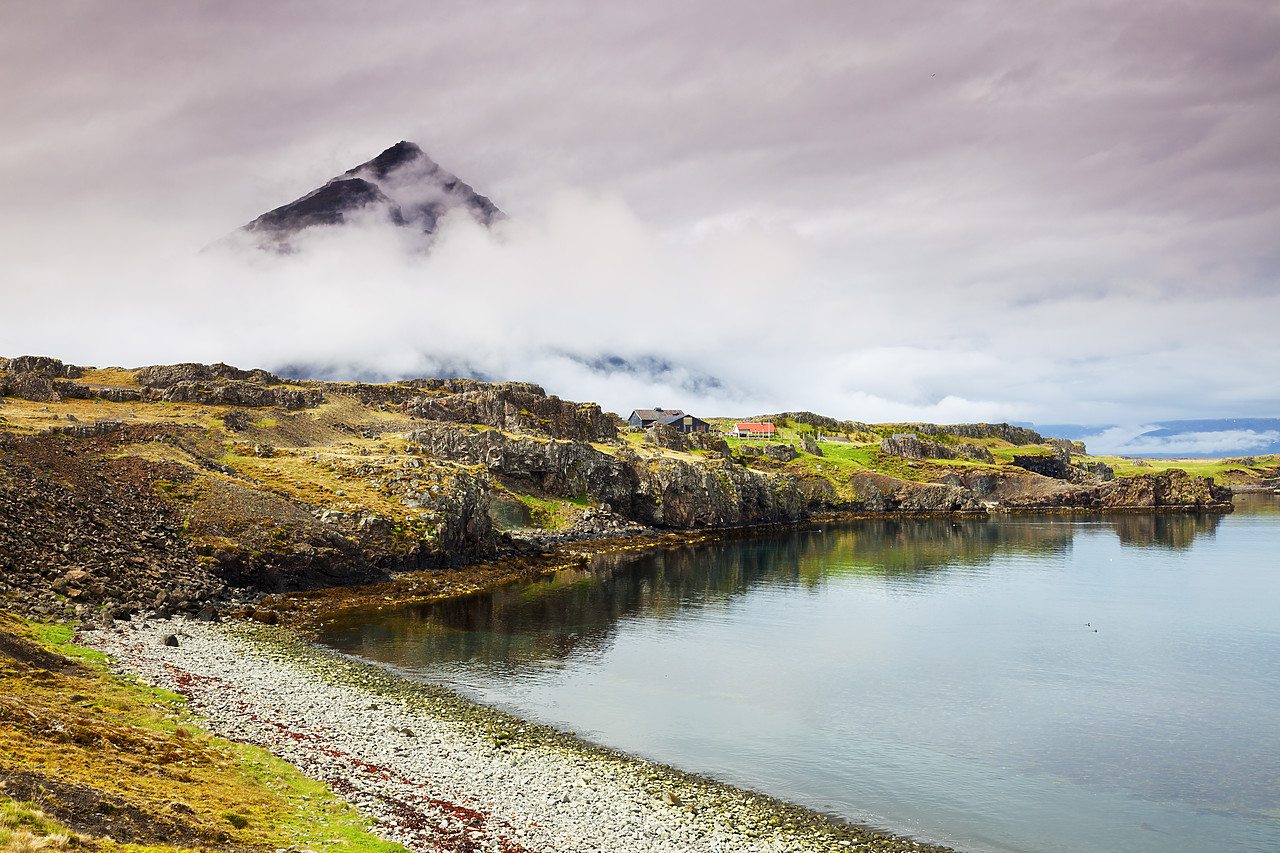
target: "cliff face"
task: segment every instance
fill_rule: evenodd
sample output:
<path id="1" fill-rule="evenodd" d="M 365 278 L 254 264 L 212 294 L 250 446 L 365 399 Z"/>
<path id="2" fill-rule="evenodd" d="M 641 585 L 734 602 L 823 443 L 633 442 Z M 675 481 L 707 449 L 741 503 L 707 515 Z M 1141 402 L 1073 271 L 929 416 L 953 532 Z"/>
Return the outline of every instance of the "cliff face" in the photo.
<path id="1" fill-rule="evenodd" d="M 1192 476 L 1181 470 L 1171 470 L 1134 477 L 1113 480 L 1101 487 L 1099 496 L 1103 506 L 1109 508 L 1176 508 L 1215 511 L 1231 511 L 1232 489 L 1217 484 L 1210 478 Z"/>
<path id="2" fill-rule="evenodd" d="M 437 424 L 410 433 L 409 442 L 442 459 L 484 467 L 490 474 L 512 483 L 566 498 L 585 498 L 609 506 L 610 510 L 631 521 L 650 526 L 688 528 L 797 520 L 805 514 L 807 507 L 795 476 L 752 471 L 723 458 L 689 460 L 662 456 L 647 456 L 627 448 L 608 454 L 584 442 L 524 436 L 510 436 L 498 431 Z"/>
<path id="3" fill-rule="evenodd" d="M 994 462 L 992 455 L 986 447 L 964 443 L 951 447 L 932 441 L 922 440 L 913 435 L 884 437 L 881 441 L 881 450 L 885 453 L 915 460 L 932 459 L 970 459 L 990 463 Z"/>

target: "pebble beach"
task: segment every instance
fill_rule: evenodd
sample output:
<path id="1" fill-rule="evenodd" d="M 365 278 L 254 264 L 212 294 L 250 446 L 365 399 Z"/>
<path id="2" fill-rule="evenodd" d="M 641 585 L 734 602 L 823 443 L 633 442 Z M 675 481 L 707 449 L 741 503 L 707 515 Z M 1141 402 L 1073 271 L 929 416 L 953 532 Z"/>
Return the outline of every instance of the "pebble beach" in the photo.
<path id="1" fill-rule="evenodd" d="M 422 684 L 309 645 L 287 631 L 247 623 L 146 622 L 141 619 L 79 634 L 77 643 L 108 654 L 113 670 L 185 696 L 204 727 L 218 736 L 263 747 L 328 785 L 371 820 L 378 835 L 415 851 L 628 853 L 690 851 L 743 851 L 747 853 L 800 853 L 855 850 L 938 851 L 949 849 L 826 818 L 801 808 L 589 744 L 572 736 L 475 704 L 439 686 Z"/>

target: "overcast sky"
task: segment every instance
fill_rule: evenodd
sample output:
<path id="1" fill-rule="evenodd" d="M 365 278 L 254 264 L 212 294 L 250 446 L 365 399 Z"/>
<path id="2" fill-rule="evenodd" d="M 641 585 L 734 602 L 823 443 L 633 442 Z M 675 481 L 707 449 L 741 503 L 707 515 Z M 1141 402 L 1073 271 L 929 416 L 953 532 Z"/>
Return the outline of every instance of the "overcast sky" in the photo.
<path id="1" fill-rule="evenodd" d="M 538 383 L 566 398 L 595 400 L 620 413 L 657 404 L 718 416 L 808 409 L 847 419 L 1139 424 L 1169 418 L 1280 417 L 1280 5 L 1259 0 L 1162 2 L 557 2 L 89 2 L 0 0 L 0 355 L 35 353 L 96 365 L 222 360 L 245 367 L 321 366 L 340 376 L 468 371 Z M 510 218 L 492 232 L 455 220 L 426 257 L 380 229 L 353 229 L 288 258 L 235 259 L 200 250 L 266 210 L 286 203 L 404 138 L 492 199 Z"/>

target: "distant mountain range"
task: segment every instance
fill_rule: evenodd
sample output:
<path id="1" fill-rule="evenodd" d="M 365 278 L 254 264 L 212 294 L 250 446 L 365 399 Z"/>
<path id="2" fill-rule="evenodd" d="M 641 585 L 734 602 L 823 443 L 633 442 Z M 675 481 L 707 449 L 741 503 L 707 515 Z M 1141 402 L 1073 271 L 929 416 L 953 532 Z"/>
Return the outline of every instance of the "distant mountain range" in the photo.
<path id="1" fill-rule="evenodd" d="M 296 200 L 267 212 L 240 229 L 251 236 L 259 248 L 285 253 L 293 251 L 293 238 L 307 228 L 341 225 L 359 221 L 379 221 L 416 230 L 427 236 L 434 234 L 442 217 L 451 211 L 462 210 L 482 224 L 489 225 L 504 215 L 494 203 L 457 177 L 439 166 L 413 142 L 401 141 L 372 159 L 349 170 Z"/>
<path id="2" fill-rule="evenodd" d="M 1161 458 L 1194 457 L 1214 458 L 1254 456 L 1280 453 L 1280 418 L 1238 418 L 1230 419 L 1179 420 L 1138 425 L 1027 424 L 1043 435 L 1085 442 L 1090 453 L 1097 454 Z"/>

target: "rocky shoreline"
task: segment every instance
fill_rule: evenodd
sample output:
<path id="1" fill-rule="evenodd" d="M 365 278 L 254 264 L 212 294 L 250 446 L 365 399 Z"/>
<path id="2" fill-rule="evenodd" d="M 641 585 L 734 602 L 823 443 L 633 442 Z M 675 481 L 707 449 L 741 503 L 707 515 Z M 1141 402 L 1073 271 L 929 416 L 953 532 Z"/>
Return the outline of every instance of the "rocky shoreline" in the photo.
<path id="1" fill-rule="evenodd" d="M 209 730 L 229 738 L 263 746 L 334 789 L 376 823 L 375 833 L 415 851 L 633 853 L 688 851 L 743 851 L 749 853 L 810 853 L 858 850 L 946 852 L 952 849 L 830 819 L 801 808 L 586 743 L 578 738 L 474 704 L 439 686 L 418 683 L 304 643 L 288 631 L 245 623 L 155 622 L 136 620 L 78 634 L 78 643 L 108 654 L 114 670 L 186 696 Z"/>
<path id="2" fill-rule="evenodd" d="M 595 404 L 563 400 L 532 384 L 420 379 L 378 385 L 295 380 L 221 364 L 157 365 L 132 369 L 83 367 L 40 355 L 0 360 L 0 605 L 23 615 L 62 621 L 205 612 L 255 606 L 264 595 L 386 582 L 410 574 L 524 559 L 535 562 L 579 542 L 686 532 L 738 531 L 804 523 L 827 514 L 880 518 L 1032 512 L 1231 512 L 1230 489 L 1180 470 L 1121 472 L 1081 455 L 1085 448 L 1004 424 L 874 426 L 803 413 L 771 417 L 796 435 L 794 443 L 756 443 L 706 432 L 686 435 L 666 426 L 637 432 Z M 1260 483 L 1276 469 L 1242 458 L 1231 476 Z M 828 430 L 831 441 L 817 442 L 817 428 Z"/>

